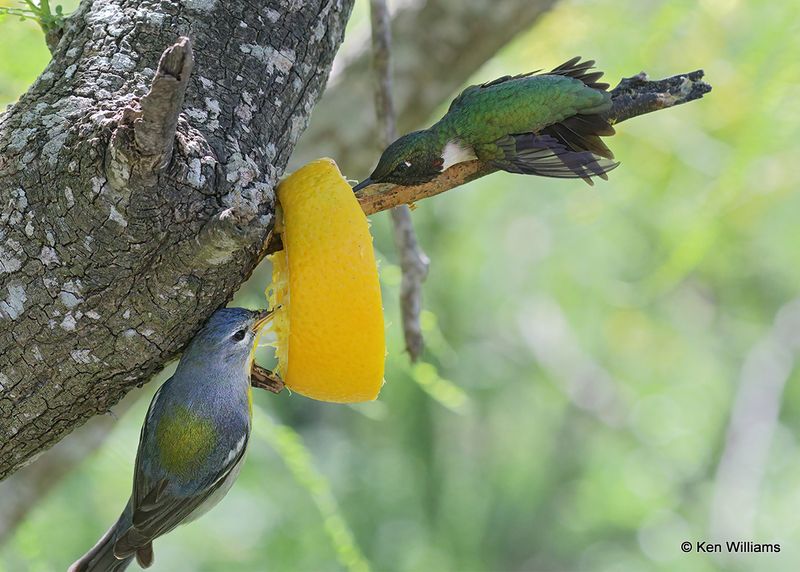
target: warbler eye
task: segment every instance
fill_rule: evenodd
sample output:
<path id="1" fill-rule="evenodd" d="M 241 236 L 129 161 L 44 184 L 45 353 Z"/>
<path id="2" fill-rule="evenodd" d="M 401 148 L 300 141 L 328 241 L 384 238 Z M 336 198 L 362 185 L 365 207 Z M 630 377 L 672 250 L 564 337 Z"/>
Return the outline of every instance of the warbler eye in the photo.
<path id="1" fill-rule="evenodd" d="M 233 334 L 232 337 L 236 342 L 241 341 L 245 338 L 247 331 L 246 329 L 240 329 Z"/>
<path id="2" fill-rule="evenodd" d="M 411 163 L 409 161 L 405 161 L 397 165 L 396 170 L 397 171 L 401 172 L 405 171 L 409 168 L 411 167 Z"/>

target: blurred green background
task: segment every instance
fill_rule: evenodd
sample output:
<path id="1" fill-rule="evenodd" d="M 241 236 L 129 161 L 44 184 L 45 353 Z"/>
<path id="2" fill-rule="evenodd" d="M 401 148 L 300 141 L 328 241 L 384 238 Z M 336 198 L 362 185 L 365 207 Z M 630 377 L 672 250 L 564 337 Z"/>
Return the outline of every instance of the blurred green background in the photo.
<path id="1" fill-rule="evenodd" d="M 800 149 L 800 8 L 798 3 L 733 0 L 571 0 L 563 2 L 482 69 L 474 81 L 556 65 L 576 54 L 595 58 L 611 82 L 644 69 L 655 78 L 703 67 L 714 91 L 701 101 L 625 122 L 610 143 L 622 165 L 592 189 L 579 182 L 496 174 L 419 204 L 414 214 L 421 242 L 433 262 L 425 290 L 426 363 L 410 368 L 403 347 L 397 303 L 399 276 L 386 213 L 371 217 L 380 256 L 388 336 L 387 383 L 376 403 L 355 407 L 319 404 L 299 396 L 257 394 L 259 417 L 243 474 L 225 501 L 206 517 L 156 542 L 156 571 L 210 571 L 371 569 L 393 571 L 514 570 L 800 570 L 800 459 L 797 454 L 800 405 L 797 359 L 800 342 L 800 198 L 796 184 Z M 59 571 L 85 551 L 116 518 L 128 495 L 138 433 L 155 382 L 145 387 L 103 446 L 40 502 L 0 551 L 0 571 Z M 14 101 L 45 66 L 49 56 L 36 25 L 7 17 L 0 21 L 0 104 Z M 781 543 L 781 553 L 743 556 L 682 553 L 680 542 L 716 539 Z M 258 307 L 271 272 L 265 263 L 242 289 L 234 303 Z M 367 1 L 358 1 L 350 31 L 367 25 Z"/>

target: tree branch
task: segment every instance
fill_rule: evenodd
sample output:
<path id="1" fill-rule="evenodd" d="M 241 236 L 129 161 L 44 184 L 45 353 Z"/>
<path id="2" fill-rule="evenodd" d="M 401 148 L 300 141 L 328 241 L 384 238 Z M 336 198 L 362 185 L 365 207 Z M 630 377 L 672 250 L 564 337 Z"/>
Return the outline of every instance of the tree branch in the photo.
<path id="1" fill-rule="evenodd" d="M 258 262 L 275 213 L 273 189 L 324 85 L 354 0 L 271 0 L 262 10 L 246 0 L 219 2 L 182 2 L 178 0 L 86 0 L 64 21 L 64 33 L 46 70 L 16 104 L 0 116 L 0 452 L 0 478 L 4 478 L 92 416 L 105 412 L 133 387 L 143 384 L 179 353 L 212 312 L 226 303 Z M 192 43 L 175 39 L 190 34 Z"/>
<path id="2" fill-rule="evenodd" d="M 404 339 L 411 362 L 416 362 L 421 356 L 424 349 L 424 340 L 420 320 L 422 308 L 422 285 L 429 272 L 430 260 L 419 245 L 413 224 L 410 208 L 406 205 L 400 205 L 390 210 L 393 226 L 393 237 L 399 255 L 399 259 L 402 276 L 400 290 L 400 302 Z"/>
<path id="3" fill-rule="evenodd" d="M 402 274 L 401 291 L 401 311 L 405 343 L 412 362 L 417 362 L 424 348 L 424 340 L 420 323 L 420 315 L 422 307 L 422 284 L 427 276 L 430 262 L 428 258 L 419 246 L 411 217 L 410 208 L 406 205 L 400 205 L 390 210 L 395 246 L 399 255 Z M 372 40 L 373 66 L 375 82 L 375 104 L 378 123 L 381 127 L 380 148 L 384 148 L 397 137 L 394 103 L 392 93 L 391 68 L 391 23 L 388 9 L 385 0 L 370 0 Z"/>
<path id="4" fill-rule="evenodd" d="M 134 125 L 137 148 L 142 155 L 158 156 L 161 160 L 156 164 L 157 168 L 163 169 L 170 157 L 177 126 L 179 114 L 181 113 L 185 92 L 194 63 L 191 41 L 186 37 L 181 37 L 178 42 L 165 50 L 159 62 L 157 71 L 149 92 L 141 99 L 141 120 Z"/>
<path id="5" fill-rule="evenodd" d="M 711 86 L 703 81 L 704 71 L 698 70 L 693 72 L 655 81 L 648 80 L 644 72 L 630 78 L 624 78 L 611 92 L 613 105 L 607 116 L 612 123 L 619 123 L 637 116 L 689 102 L 700 98 L 711 90 Z M 384 183 L 370 185 L 356 193 L 365 213 L 370 214 L 389 209 L 401 204 L 409 204 L 444 192 L 496 171 L 492 166 L 480 161 L 471 161 L 453 166 L 431 182 L 416 186 L 400 186 Z"/>
<path id="6" fill-rule="evenodd" d="M 607 115 L 611 123 L 615 124 L 634 117 L 679 105 L 702 98 L 705 94 L 711 91 L 711 86 L 703 81 L 704 73 L 703 69 L 658 80 L 650 80 L 644 71 L 629 78 L 623 78 L 620 82 L 612 91 L 613 106 Z"/>
<path id="7" fill-rule="evenodd" d="M 280 393 L 285 387 L 283 380 L 278 375 L 271 371 L 254 363 L 251 372 L 251 385 L 255 388 L 263 389 L 276 394 Z"/>
<path id="8" fill-rule="evenodd" d="M 373 79 L 375 86 L 374 93 L 375 109 L 380 135 L 379 139 L 381 148 L 390 143 L 397 137 L 395 108 L 392 90 L 391 61 L 391 20 L 385 0 L 370 0 L 370 12 L 371 26 Z"/>

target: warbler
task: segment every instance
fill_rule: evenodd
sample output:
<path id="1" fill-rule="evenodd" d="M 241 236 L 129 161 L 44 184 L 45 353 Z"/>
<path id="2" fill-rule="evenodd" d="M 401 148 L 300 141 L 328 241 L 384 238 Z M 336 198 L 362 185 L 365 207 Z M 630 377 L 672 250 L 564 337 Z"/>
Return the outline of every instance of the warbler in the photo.
<path id="1" fill-rule="evenodd" d="M 134 557 L 142 568 L 149 567 L 153 561 L 153 541 L 181 524 L 194 520 L 218 503 L 231 487 L 239 472 L 250 434 L 252 413 L 250 378 L 253 351 L 260 329 L 271 320 L 272 310 L 256 312 L 240 308 L 226 308 L 216 311 L 186 349 L 173 376 L 158 389 L 151 402 L 141 431 L 134 472 L 132 495 L 118 520 L 92 548 L 69 568 L 69 572 L 125 570 Z"/>

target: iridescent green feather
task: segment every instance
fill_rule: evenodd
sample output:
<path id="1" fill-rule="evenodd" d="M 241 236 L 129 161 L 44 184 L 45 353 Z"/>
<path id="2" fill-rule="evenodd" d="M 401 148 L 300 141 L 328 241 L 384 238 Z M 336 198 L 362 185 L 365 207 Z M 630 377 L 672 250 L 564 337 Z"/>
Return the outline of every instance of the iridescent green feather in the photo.
<path id="1" fill-rule="evenodd" d="M 472 86 L 456 99 L 447 114 L 431 128 L 443 143 L 456 137 L 476 145 L 493 142 L 508 134 L 535 132 L 574 115 L 599 113 L 608 109 L 611 104 L 611 98 L 607 92 L 589 87 L 580 80 L 565 76 L 549 75 L 520 76 L 487 86 Z"/>

